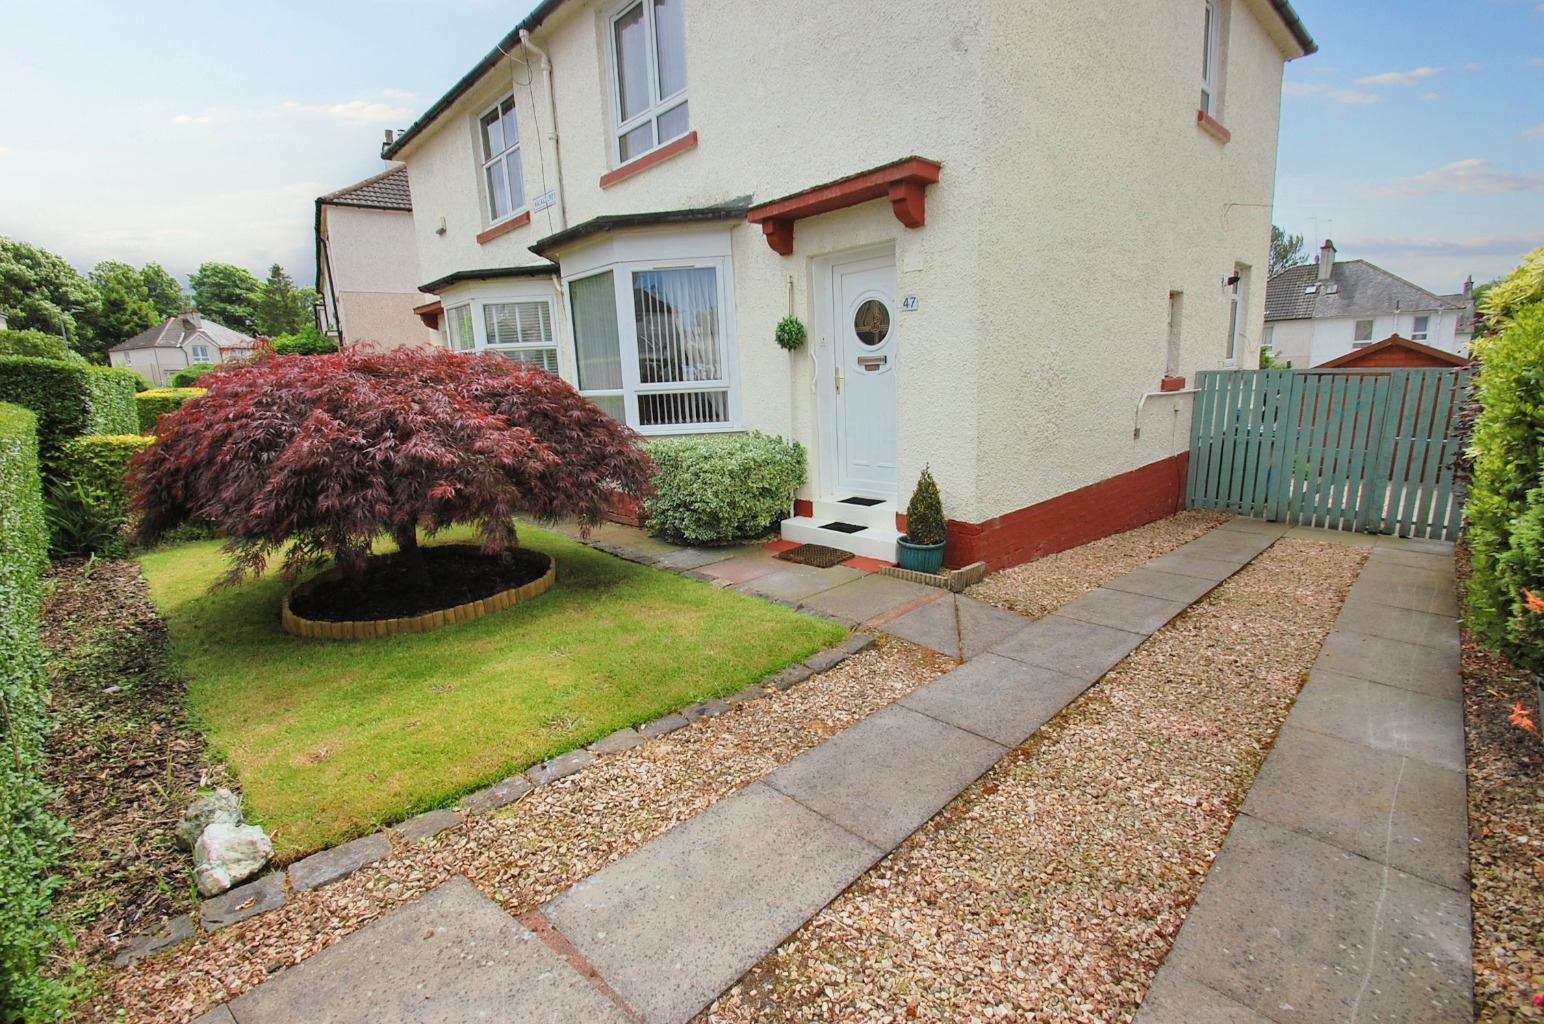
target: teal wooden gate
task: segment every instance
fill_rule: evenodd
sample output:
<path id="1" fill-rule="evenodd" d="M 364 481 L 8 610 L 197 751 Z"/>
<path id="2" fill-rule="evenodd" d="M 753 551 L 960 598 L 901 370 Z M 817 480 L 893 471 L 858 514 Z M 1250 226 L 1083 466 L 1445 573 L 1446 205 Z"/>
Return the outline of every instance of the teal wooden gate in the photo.
<path id="1" fill-rule="evenodd" d="M 1344 370 L 1204 371 L 1198 374 L 1190 453 L 1187 506 L 1301 525 L 1430 539 L 1456 540 L 1461 520 L 1462 498 L 1454 489 L 1455 422 L 1472 370 Z"/>

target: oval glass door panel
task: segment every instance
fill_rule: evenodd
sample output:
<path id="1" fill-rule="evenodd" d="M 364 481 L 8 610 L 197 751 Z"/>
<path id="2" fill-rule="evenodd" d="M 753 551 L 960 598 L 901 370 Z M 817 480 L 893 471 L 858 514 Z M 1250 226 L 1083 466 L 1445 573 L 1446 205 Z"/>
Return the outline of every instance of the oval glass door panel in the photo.
<path id="1" fill-rule="evenodd" d="M 854 319 L 854 332 L 862 344 L 871 347 L 881 345 L 889 333 L 891 321 L 889 311 L 883 303 L 876 299 L 869 299 L 860 304 Z"/>

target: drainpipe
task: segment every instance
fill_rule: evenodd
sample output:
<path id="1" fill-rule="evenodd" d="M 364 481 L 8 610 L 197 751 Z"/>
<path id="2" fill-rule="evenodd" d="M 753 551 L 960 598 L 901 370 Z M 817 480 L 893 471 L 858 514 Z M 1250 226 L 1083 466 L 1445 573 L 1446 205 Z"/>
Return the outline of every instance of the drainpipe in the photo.
<path id="1" fill-rule="evenodd" d="M 1134 419 L 1133 439 L 1140 439 L 1141 435 L 1140 424 L 1140 418 L 1147 399 L 1151 397 L 1174 396 L 1197 394 L 1202 389 L 1196 388 L 1189 388 L 1170 391 L 1161 391 L 1145 392 L 1140 396 Z M 1178 413 L 1178 405 L 1174 411 Z"/>
<path id="2" fill-rule="evenodd" d="M 565 195 L 563 185 L 556 116 L 555 99 L 553 89 L 552 65 L 547 53 L 535 45 L 528 30 L 520 29 L 521 44 L 535 54 L 540 60 L 540 68 L 542 72 L 549 118 L 549 126 L 548 138 L 551 142 L 554 154 L 558 217 L 558 229 L 561 230 L 567 227 Z"/>

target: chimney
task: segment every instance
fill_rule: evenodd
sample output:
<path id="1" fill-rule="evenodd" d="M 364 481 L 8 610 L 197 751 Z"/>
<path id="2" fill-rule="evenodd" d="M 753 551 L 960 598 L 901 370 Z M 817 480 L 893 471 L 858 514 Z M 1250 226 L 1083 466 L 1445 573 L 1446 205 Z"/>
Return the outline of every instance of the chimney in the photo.
<path id="1" fill-rule="evenodd" d="M 178 318 L 186 334 L 198 331 L 201 327 L 201 318 L 196 310 L 188 309 L 179 313 Z"/>
<path id="2" fill-rule="evenodd" d="M 1317 277 L 1319 281 L 1326 281 L 1331 279 L 1335 262 L 1336 248 L 1331 240 L 1326 239 L 1320 251 Z"/>

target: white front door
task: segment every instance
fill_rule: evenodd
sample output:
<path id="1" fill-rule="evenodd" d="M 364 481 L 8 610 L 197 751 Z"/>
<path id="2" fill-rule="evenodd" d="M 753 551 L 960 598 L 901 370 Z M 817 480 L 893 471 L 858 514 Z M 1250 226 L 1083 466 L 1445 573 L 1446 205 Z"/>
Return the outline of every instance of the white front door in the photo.
<path id="1" fill-rule="evenodd" d="M 833 265 L 831 288 L 835 371 L 833 375 L 837 458 L 837 485 L 844 495 L 859 495 L 894 500 L 897 494 L 896 273 L 892 255 Z"/>

